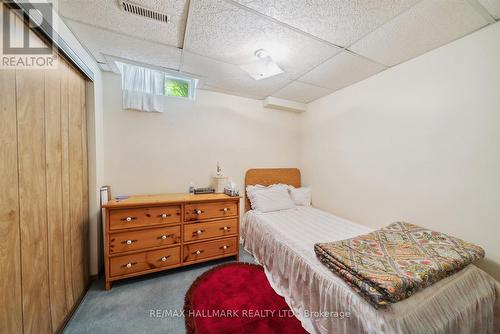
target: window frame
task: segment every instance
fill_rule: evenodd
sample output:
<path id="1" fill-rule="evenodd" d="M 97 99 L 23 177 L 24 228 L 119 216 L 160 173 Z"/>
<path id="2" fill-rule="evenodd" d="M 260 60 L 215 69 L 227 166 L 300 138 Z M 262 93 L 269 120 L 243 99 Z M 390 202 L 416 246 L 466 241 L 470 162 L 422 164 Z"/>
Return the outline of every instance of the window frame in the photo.
<path id="1" fill-rule="evenodd" d="M 163 81 L 164 93 L 165 91 L 165 82 L 169 79 L 174 81 L 178 81 L 187 82 L 188 84 L 188 96 L 163 95 L 164 97 L 173 98 L 185 99 L 194 100 L 195 98 L 197 79 L 192 78 L 185 76 L 183 76 L 173 75 L 167 72 L 163 71 L 162 71 L 164 75 L 163 77 L 164 83 Z"/>
<path id="2" fill-rule="evenodd" d="M 177 99 L 181 101 L 194 101 L 196 98 L 196 91 L 199 81 L 199 79 L 190 75 L 172 70 L 156 66 L 150 65 L 145 64 L 123 59 L 121 58 L 108 56 L 106 58 L 111 65 L 110 68 L 115 73 L 122 75 L 118 63 L 121 63 L 125 65 L 141 67 L 151 70 L 160 72 L 163 76 L 163 86 L 164 88 L 166 78 L 180 81 L 184 81 L 188 83 L 188 97 L 179 96 L 165 95 L 165 89 L 163 89 L 163 94 L 158 96 L 166 98 L 173 99 Z"/>

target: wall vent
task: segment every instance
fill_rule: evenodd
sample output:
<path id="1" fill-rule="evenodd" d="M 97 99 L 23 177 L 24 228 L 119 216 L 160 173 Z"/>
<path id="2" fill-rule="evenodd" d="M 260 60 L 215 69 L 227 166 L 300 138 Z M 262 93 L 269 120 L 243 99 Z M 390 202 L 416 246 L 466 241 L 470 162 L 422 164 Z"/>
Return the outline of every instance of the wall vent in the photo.
<path id="1" fill-rule="evenodd" d="M 160 13 L 139 5 L 133 3 L 129 1 L 120 0 L 119 3 L 122 10 L 129 13 L 147 18 L 161 22 L 166 23 L 168 22 L 168 17 L 166 14 Z"/>

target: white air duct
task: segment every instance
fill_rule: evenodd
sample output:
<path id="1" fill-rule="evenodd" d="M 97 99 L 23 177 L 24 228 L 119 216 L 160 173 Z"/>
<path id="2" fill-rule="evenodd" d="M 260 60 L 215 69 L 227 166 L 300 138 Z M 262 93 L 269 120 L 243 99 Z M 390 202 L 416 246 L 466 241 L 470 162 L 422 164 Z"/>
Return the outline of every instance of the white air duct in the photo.
<path id="1" fill-rule="evenodd" d="M 290 111 L 299 113 L 303 112 L 307 110 L 307 106 L 306 104 L 278 98 L 274 97 L 266 97 L 263 102 L 263 106 L 266 108 L 282 110 L 286 111 Z"/>

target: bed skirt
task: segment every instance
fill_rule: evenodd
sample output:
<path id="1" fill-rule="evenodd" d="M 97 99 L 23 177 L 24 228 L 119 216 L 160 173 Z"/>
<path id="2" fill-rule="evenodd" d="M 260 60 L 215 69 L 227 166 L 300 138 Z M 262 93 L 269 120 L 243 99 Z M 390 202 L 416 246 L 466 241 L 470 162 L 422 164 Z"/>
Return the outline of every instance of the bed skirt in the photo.
<path id="1" fill-rule="evenodd" d="M 289 246 L 277 240 L 275 234 L 263 225 L 256 223 L 247 213 L 242 230 L 242 242 L 244 246 L 264 268 L 269 281 L 274 290 L 283 297 L 307 331 L 311 333 L 454 333 L 494 333 L 496 293 L 499 284 L 485 272 L 474 266 L 470 265 L 458 273 L 435 284 L 436 289 L 432 289 L 432 296 L 426 288 L 407 299 L 382 309 L 377 310 L 357 294 L 339 278 L 330 277 L 311 269 L 310 265 Z"/>

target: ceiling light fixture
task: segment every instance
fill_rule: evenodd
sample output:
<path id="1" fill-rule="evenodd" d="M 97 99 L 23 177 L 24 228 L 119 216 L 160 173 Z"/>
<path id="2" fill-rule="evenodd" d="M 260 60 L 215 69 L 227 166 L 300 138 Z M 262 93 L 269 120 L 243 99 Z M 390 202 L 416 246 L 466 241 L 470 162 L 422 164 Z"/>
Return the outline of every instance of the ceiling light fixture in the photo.
<path id="1" fill-rule="evenodd" d="M 268 52 L 262 49 L 260 49 L 255 51 L 254 55 L 260 60 L 249 64 L 242 65 L 239 67 L 250 75 L 254 80 L 259 80 L 271 77 L 280 74 L 284 72 L 272 59 Z"/>
<path id="2" fill-rule="evenodd" d="M 254 54 L 255 56 L 260 59 L 264 59 L 270 57 L 269 53 L 265 50 L 263 49 L 259 49 L 254 52 Z"/>

